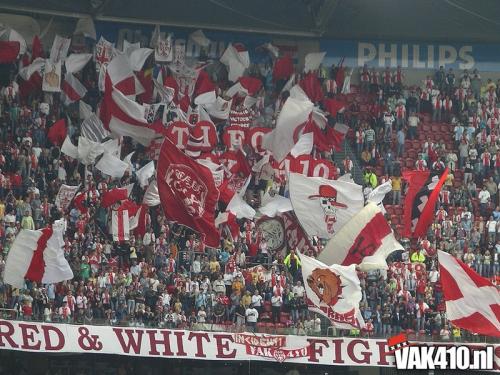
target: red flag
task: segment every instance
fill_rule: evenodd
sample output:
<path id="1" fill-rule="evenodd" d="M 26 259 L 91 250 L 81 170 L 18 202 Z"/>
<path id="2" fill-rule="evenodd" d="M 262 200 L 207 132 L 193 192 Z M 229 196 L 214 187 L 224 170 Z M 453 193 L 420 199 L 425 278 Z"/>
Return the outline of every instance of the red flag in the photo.
<path id="1" fill-rule="evenodd" d="M 322 100 L 324 96 L 318 77 L 313 73 L 308 73 L 299 83 L 300 86 L 304 91 L 312 102 L 318 102 Z"/>
<path id="2" fill-rule="evenodd" d="M 22 81 L 19 86 L 19 94 L 21 99 L 25 99 L 29 97 L 29 95 L 34 94 L 41 92 L 42 86 L 42 77 L 38 71 L 35 71 L 31 76 L 28 81 Z"/>
<path id="3" fill-rule="evenodd" d="M 436 203 L 441 189 L 445 181 L 448 174 L 448 168 L 441 175 L 430 171 L 411 171 L 403 173 L 403 177 L 407 182 L 409 186 L 405 199 L 403 221 L 404 228 L 403 235 L 409 238 L 416 238 L 425 236 L 427 229 L 434 220 Z"/>
<path id="4" fill-rule="evenodd" d="M 262 82 L 260 79 L 253 77 L 244 76 L 239 79 L 239 81 L 242 87 L 247 91 L 249 96 L 255 96 L 259 92 L 262 87 Z"/>
<path id="5" fill-rule="evenodd" d="M 273 81 L 284 80 L 288 80 L 291 75 L 293 74 L 294 70 L 293 62 L 290 56 L 287 55 L 282 58 L 278 58 L 275 62 L 273 70 Z"/>
<path id="6" fill-rule="evenodd" d="M 16 41 L 0 41 L 0 63 L 10 63 L 14 62 L 19 54 L 20 50 L 20 43 Z"/>
<path id="7" fill-rule="evenodd" d="M 246 156 L 240 149 L 236 152 L 236 159 L 238 163 L 238 172 L 242 174 L 246 177 L 248 177 L 252 172 L 250 165 Z"/>
<path id="8" fill-rule="evenodd" d="M 57 121 L 50 127 L 50 128 L 48 132 L 48 138 L 51 142 L 52 144 L 60 146 L 62 145 L 66 137 L 67 133 L 66 125 L 66 121 L 65 119 L 61 119 Z"/>
<path id="9" fill-rule="evenodd" d="M 44 56 L 43 48 L 39 37 L 38 35 L 35 35 L 32 42 L 32 55 L 31 57 L 32 61 L 39 57 L 43 58 Z"/>
<path id="10" fill-rule="evenodd" d="M 342 112 L 345 108 L 346 107 L 346 103 L 342 101 L 336 99 L 330 98 L 325 98 L 323 101 L 323 105 L 326 110 L 332 117 L 336 117 L 338 112 Z"/>
<path id="11" fill-rule="evenodd" d="M 496 287 L 487 279 L 482 277 L 460 260 L 445 252 L 439 250 L 438 254 L 440 277 L 446 306 L 447 318 L 456 326 L 477 334 L 500 337 L 500 295 Z"/>
<path id="12" fill-rule="evenodd" d="M 346 125 L 338 123 L 333 126 L 334 127 L 328 126 L 325 130 L 321 130 L 313 121 L 309 121 L 304 130 L 304 133 L 312 132 L 314 136 L 314 144 L 318 151 L 329 152 L 333 149 L 340 151 L 344 140 L 347 133 L 349 129 Z"/>
<path id="13" fill-rule="evenodd" d="M 125 188 L 115 188 L 106 192 L 102 195 L 101 202 L 101 206 L 105 208 L 109 207 L 115 203 L 121 200 L 126 200 L 128 197 L 128 190 Z"/>
<path id="14" fill-rule="evenodd" d="M 142 86 L 144 87 L 145 92 L 139 95 L 138 98 L 140 102 L 149 104 L 152 102 L 153 90 L 153 82 L 150 69 L 146 72 L 142 71 L 138 71 L 136 74 L 137 78 Z"/>
<path id="15" fill-rule="evenodd" d="M 168 219 L 189 227 L 199 232 L 204 236 L 204 242 L 207 246 L 216 247 L 220 246 L 219 235 L 214 223 L 215 209 L 219 195 L 211 171 L 186 155 L 176 147 L 167 137 L 161 147 L 157 171 L 157 181 L 160 198 L 165 215 Z"/>

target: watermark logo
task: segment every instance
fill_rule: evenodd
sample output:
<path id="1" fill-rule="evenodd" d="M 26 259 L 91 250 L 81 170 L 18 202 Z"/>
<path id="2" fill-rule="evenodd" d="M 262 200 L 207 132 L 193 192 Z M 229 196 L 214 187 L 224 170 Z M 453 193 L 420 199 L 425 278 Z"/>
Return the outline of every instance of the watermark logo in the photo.
<path id="1" fill-rule="evenodd" d="M 494 370 L 494 346 L 487 346 L 478 348 L 463 346 L 431 344 L 427 345 L 420 345 L 410 344 L 405 333 L 392 337 L 387 340 L 389 351 L 394 354 L 397 369 L 416 370 Z"/>

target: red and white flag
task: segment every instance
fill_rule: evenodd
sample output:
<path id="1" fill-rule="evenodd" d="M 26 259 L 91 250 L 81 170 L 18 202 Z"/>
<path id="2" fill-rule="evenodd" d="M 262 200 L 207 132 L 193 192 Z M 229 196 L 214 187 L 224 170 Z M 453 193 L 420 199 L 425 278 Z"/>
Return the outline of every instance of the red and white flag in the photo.
<path id="1" fill-rule="evenodd" d="M 21 230 L 14 241 L 8 255 L 4 273 L 4 282 L 18 288 L 23 288 L 25 279 L 40 283 L 55 283 L 73 279 L 73 273 L 67 261 L 64 256 L 64 241 L 63 236 L 65 229 L 65 224 L 64 220 L 58 220 L 50 227 L 39 230 Z"/>
<path id="2" fill-rule="evenodd" d="M 66 211 L 70 204 L 80 187 L 80 186 L 81 185 L 73 186 L 62 184 L 57 195 L 55 200 L 55 204 L 57 208 L 63 211 Z"/>
<path id="3" fill-rule="evenodd" d="M 127 188 L 115 188 L 107 191 L 102 194 L 101 201 L 101 206 L 105 208 L 109 207 L 115 203 L 127 199 L 129 194 Z"/>
<path id="4" fill-rule="evenodd" d="M 57 34 L 54 39 L 50 54 L 50 61 L 55 64 L 60 61 L 64 61 L 66 58 L 71 42 L 71 38 L 64 38 Z"/>
<path id="5" fill-rule="evenodd" d="M 356 214 L 364 207 L 364 198 L 361 186 L 350 182 L 326 179 L 321 177 L 307 177 L 301 174 L 295 173 L 290 173 L 289 181 L 290 199 L 296 215 L 302 227 L 310 237 L 315 236 L 322 238 L 331 238 L 336 233 Z"/>
<path id="6" fill-rule="evenodd" d="M 186 155 L 181 151 L 169 140 L 165 139 L 160 152 L 157 169 L 157 181 L 159 194 L 165 215 L 170 220 L 189 227 L 201 233 L 204 238 L 204 243 L 211 248 L 220 246 L 219 234 L 214 223 L 215 208 L 217 204 L 219 193 L 216 187 L 211 171 Z"/>
<path id="7" fill-rule="evenodd" d="M 62 83 L 63 100 L 65 105 L 68 105 L 77 101 L 81 99 L 86 95 L 87 91 L 85 87 L 74 75 L 70 73 L 66 73 L 64 81 Z"/>
<path id="8" fill-rule="evenodd" d="M 375 269 L 387 269 L 387 264 L 385 260 L 390 253 L 397 250 L 405 250 L 396 239 L 392 230 L 380 209 L 373 203 L 369 203 L 360 211 L 337 232 L 335 236 L 331 239 L 317 259 L 326 264 L 336 264 L 347 266 L 352 264 L 359 265 L 363 271 Z"/>
<path id="9" fill-rule="evenodd" d="M 286 101 L 278 117 L 276 127 L 272 132 L 265 135 L 262 142 L 263 148 L 272 152 L 274 159 L 280 162 L 286 157 L 298 140 L 301 131 L 305 125 L 313 108 L 313 102 L 298 100 L 290 97 Z"/>
<path id="10" fill-rule="evenodd" d="M 408 238 L 417 238 L 425 236 L 429 227 L 435 218 L 435 209 L 439 194 L 448 174 L 448 168 L 443 173 L 437 173 L 429 170 L 421 171 L 409 171 L 403 173 L 403 178 L 408 184 L 408 190 L 406 194 L 404 205 L 403 224 L 403 235 Z"/>
<path id="11" fill-rule="evenodd" d="M 364 328 L 364 320 L 359 309 L 359 304 L 362 298 L 362 293 L 359 279 L 354 265 L 348 266 L 333 265 L 328 266 L 318 260 L 302 254 L 299 254 L 302 270 L 303 284 L 306 292 L 306 296 L 309 310 L 323 315 L 329 319 L 333 325 L 341 329 Z"/>
<path id="12" fill-rule="evenodd" d="M 443 290 L 447 316 L 451 323 L 456 326 L 477 334 L 500 337 L 500 295 L 498 289 L 487 279 L 480 276 L 473 270 L 460 260 L 445 252 L 438 250 L 438 254 L 440 277 Z"/>
<path id="13" fill-rule="evenodd" d="M 118 136 L 128 136 L 145 146 L 149 146 L 151 142 L 157 135 L 153 129 L 150 129 L 146 120 L 146 108 L 138 103 L 129 99 L 121 92 L 115 88 L 111 88 L 109 93 L 106 92 L 100 111 L 100 117 L 106 130 L 107 130 Z"/>
<path id="14" fill-rule="evenodd" d="M 140 94 L 143 89 L 132 70 L 128 57 L 124 54 L 119 54 L 110 61 L 107 67 L 106 76 L 106 81 L 109 77 L 109 83 L 118 90 L 127 96 Z M 109 90 L 110 88 L 105 84 L 105 90 Z"/>
<path id="15" fill-rule="evenodd" d="M 120 242 L 129 240 L 130 225 L 129 214 L 128 210 L 122 210 L 113 210 L 112 212 L 111 233 L 113 237 L 113 241 Z"/>

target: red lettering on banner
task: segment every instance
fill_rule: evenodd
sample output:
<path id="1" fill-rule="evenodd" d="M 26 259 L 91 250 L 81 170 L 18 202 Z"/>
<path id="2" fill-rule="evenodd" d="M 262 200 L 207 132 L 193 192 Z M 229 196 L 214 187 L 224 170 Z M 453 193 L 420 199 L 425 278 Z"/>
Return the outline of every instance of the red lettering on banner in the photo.
<path id="1" fill-rule="evenodd" d="M 196 338 L 197 350 L 195 356 L 199 358 L 205 358 L 206 356 L 204 353 L 203 347 L 203 343 L 202 339 L 205 339 L 208 344 L 210 341 L 209 335 L 207 333 L 195 332 L 191 332 L 188 337 L 188 340 L 191 341 L 193 337 Z"/>
<path id="2" fill-rule="evenodd" d="M 311 362 L 319 362 L 318 355 L 321 357 L 323 356 L 323 347 L 318 347 L 318 345 L 322 345 L 326 348 L 330 347 L 327 340 L 307 339 L 310 345 L 309 353 L 309 357 L 308 361 Z"/>
<path id="3" fill-rule="evenodd" d="M 343 359 L 342 358 L 342 353 L 341 351 L 342 345 L 344 342 L 344 340 L 342 339 L 334 339 L 332 341 L 334 348 L 334 357 L 332 363 L 337 364 L 343 364 L 345 363 Z"/>
<path id="4" fill-rule="evenodd" d="M 4 322 L 0 322 L 0 347 L 4 347 L 6 345 L 3 341 L 2 337 L 9 343 L 10 347 L 14 348 L 18 348 L 19 347 L 12 338 L 12 336 L 14 333 L 14 326 L 10 323 L 6 321 L 2 321 Z M 6 327 L 7 331 L 2 330 L 2 326 Z"/>
<path id="5" fill-rule="evenodd" d="M 40 350 L 41 344 L 40 340 L 35 341 L 34 333 L 38 335 L 39 331 L 36 325 L 19 323 L 19 326 L 21 330 L 23 342 L 21 346 L 22 349 L 35 350 Z"/>
<path id="6" fill-rule="evenodd" d="M 187 356 L 187 354 L 184 350 L 184 346 L 183 342 L 184 332 L 182 331 L 175 331 L 174 334 L 176 336 L 177 342 L 177 351 L 176 355 L 179 356 Z"/>
<path id="7" fill-rule="evenodd" d="M 41 328 L 43 332 L 45 343 L 45 350 L 53 351 L 57 351 L 62 349 L 64 347 L 65 343 L 65 339 L 64 335 L 58 328 L 50 326 L 43 325 Z M 53 345 L 51 337 L 50 332 L 52 332 L 56 334 L 58 339 L 57 345 Z"/>
<path id="8" fill-rule="evenodd" d="M 236 356 L 236 351 L 234 348 L 230 353 L 229 351 L 230 349 L 229 344 L 234 342 L 234 341 L 231 335 L 227 334 L 215 334 L 213 335 L 216 341 L 217 349 L 217 353 L 216 357 L 219 358 L 229 359 L 237 357 Z"/>
<path id="9" fill-rule="evenodd" d="M 139 354 L 141 349 L 142 338 L 144 331 L 142 330 L 125 329 L 119 328 L 113 328 L 113 331 L 117 337 L 122 349 L 126 354 L 130 353 L 131 348 L 135 354 Z M 123 336 L 122 332 L 124 331 L 127 336 L 126 342 Z M 135 332 L 137 335 L 137 339 L 134 335 Z"/>
<path id="10" fill-rule="evenodd" d="M 383 341 L 377 341 L 376 343 L 378 347 L 379 356 L 379 360 L 376 364 L 383 366 L 388 366 L 389 362 L 387 361 L 387 357 L 392 356 L 394 356 L 392 354 L 388 352 L 387 342 Z"/>
<path id="11" fill-rule="evenodd" d="M 160 355 L 160 352 L 156 349 L 158 345 L 163 345 L 164 349 L 163 353 L 161 353 L 164 356 L 172 356 L 174 355 L 171 349 L 170 338 L 170 331 L 163 330 L 159 332 L 163 337 L 163 339 L 157 339 L 156 334 L 159 330 L 147 330 L 146 332 L 149 336 L 150 345 L 150 349 L 149 354 L 152 355 Z"/>
<path id="12" fill-rule="evenodd" d="M 361 364 L 369 364 L 370 362 L 371 352 L 367 351 L 359 353 L 363 356 L 361 360 L 355 355 L 354 351 L 354 347 L 358 344 L 359 344 L 365 347 L 365 349 L 369 350 L 369 346 L 367 342 L 363 340 L 353 340 L 348 343 L 347 348 L 347 353 L 350 359 L 356 363 Z"/>

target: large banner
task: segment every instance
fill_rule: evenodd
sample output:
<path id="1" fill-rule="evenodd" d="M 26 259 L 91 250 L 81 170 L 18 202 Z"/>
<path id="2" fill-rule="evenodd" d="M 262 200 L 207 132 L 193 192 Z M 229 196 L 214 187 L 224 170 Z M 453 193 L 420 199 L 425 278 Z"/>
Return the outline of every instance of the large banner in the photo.
<path id="1" fill-rule="evenodd" d="M 386 340 L 379 339 L 316 337 L 284 335 L 267 335 L 247 333 L 208 332 L 145 328 L 71 325 L 0 320 L 0 349 L 53 353 L 95 353 L 150 357 L 159 357 L 185 359 L 246 361 L 251 360 L 287 362 L 309 364 L 354 366 L 375 366 L 390 367 L 394 366 L 394 357 L 389 351 Z M 496 369 L 500 369 L 500 345 L 495 345 L 495 355 Z M 471 346 L 481 348 L 485 344 L 476 344 Z M 461 343 L 446 343 L 450 345 L 458 345 Z"/>
<path id="2" fill-rule="evenodd" d="M 329 66 L 333 64 L 338 64 L 341 59 L 345 57 L 344 66 L 353 67 L 362 67 L 365 63 L 369 66 L 382 69 L 388 66 L 392 68 L 400 67 L 414 69 L 429 69 L 433 70 L 443 66 L 447 69 L 452 68 L 456 70 L 471 69 L 477 69 L 481 72 L 495 72 L 500 71 L 500 64 L 498 64 L 498 53 L 499 45 L 485 44 L 460 44 L 418 43 L 362 40 L 363 41 L 341 41 L 322 39 L 320 43 L 320 50 L 328 52 L 322 64 Z"/>

